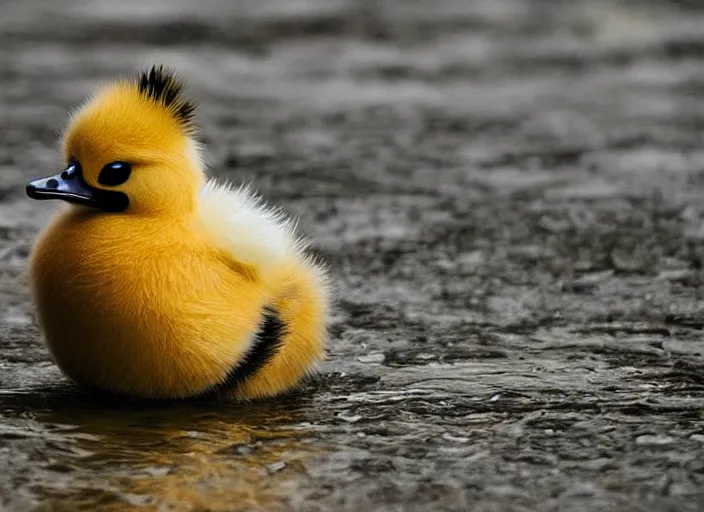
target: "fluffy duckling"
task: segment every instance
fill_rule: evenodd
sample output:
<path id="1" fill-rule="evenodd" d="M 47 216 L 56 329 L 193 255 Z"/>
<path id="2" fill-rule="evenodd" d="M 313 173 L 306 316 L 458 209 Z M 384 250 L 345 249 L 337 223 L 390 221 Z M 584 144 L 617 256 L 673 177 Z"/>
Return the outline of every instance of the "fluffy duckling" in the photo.
<path id="1" fill-rule="evenodd" d="M 63 137 L 65 168 L 60 174 L 28 183 L 27 194 L 34 199 L 59 199 L 68 203 L 40 234 L 31 252 L 30 273 L 38 321 L 50 351 L 59 368 L 77 383 L 100 390 L 143 398 L 182 398 L 214 394 L 241 401 L 278 395 L 297 385 L 323 359 L 327 316 L 327 280 L 323 267 L 307 255 L 290 219 L 268 208 L 245 188 L 237 188 L 207 180 L 195 138 L 194 103 L 183 96 L 184 87 L 171 72 L 160 66 L 141 73 L 136 79 L 119 81 L 104 87 L 73 115 Z"/>

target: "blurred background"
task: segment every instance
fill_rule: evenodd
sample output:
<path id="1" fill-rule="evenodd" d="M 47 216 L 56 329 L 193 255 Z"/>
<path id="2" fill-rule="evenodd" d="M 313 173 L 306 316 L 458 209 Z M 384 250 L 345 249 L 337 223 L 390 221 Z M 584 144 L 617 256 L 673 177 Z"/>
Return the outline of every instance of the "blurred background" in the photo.
<path id="1" fill-rule="evenodd" d="M 701 271 L 704 254 L 704 2 L 590 0 L 210 0 L 72 1 L 0 1 L 0 508 L 4 510 L 644 510 L 700 510 L 704 505 L 704 290 Z M 58 136 L 70 113 L 100 84 L 160 62 L 177 70 L 200 105 L 198 116 L 208 164 L 216 177 L 252 184 L 265 198 L 301 219 L 301 228 L 331 267 L 336 288 L 329 357 L 321 375 L 294 398 L 244 407 L 185 404 L 177 407 L 106 403 L 72 387 L 51 363 L 35 324 L 25 268 L 33 239 L 58 205 L 25 199 L 25 182 L 61 169 Z"/>

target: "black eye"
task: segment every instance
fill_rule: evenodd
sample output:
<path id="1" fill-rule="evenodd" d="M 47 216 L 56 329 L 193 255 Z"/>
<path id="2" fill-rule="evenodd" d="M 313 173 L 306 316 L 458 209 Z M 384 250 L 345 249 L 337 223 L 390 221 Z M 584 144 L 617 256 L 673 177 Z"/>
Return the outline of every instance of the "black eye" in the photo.
<path id="1" fill-rule="evenodd" d="M 131 164 L 123 162 L 113 162 L 106 165 L 101 171 L 98 177 L 98 182 L 103 185 L 110 186 L 120 185 L 128 180 L 130 176 L 132 168 Z"/>

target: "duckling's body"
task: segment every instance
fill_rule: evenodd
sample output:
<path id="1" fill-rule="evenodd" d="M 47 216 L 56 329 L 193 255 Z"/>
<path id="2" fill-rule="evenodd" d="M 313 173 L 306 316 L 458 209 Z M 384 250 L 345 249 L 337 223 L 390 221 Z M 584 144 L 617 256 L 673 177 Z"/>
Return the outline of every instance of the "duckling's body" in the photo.
<path id="1" fill-rule="evenodd" d="M 215 393 L 241 400 L 276 395 L 296 385 L 323 358 L 327 307 L 326 279 L 323 270 L 307 256 L 290 223 L 266 208 L 247 191 L 207 182 L 187 128 L 165 101 L 150 102 L 149 95 L 132 93 L 124 84 L 93 100 L 74 121 L 66 139 L 68 168 L 78 176 L 76 182 L 59 178 L 58 193 L 78 183 L 109 210 L 85 204 L 72 205 L 59 213 L 39 236 L 32 253 L 30 269 L 39 322 L 54 360 L 65 373 L 81 385 L 146 398 L 180 398 Z M 96 129 L 107 131 L 111 125 L 119 125 L 116 141 L 125 141 L 123 149 L 105 134 L 94 135 Z M 145 108 L 142 120 L 132 113 L 111 113 L 110 107 Z M 161 182 L 176 181 L 172 195 L 153 190 Z M 157 69 L 141 81 L 174 81 Z M 167 141 L 156 153 L 149 145 Z M 166 125 L 152 131 L 156 119 Z M 45 179 L 35 186 L 54 186 Z M 129 204 L 121 211 L 119 198 Z M 130 134 L 143 132 L 142 141 Z M 29 188 L 30 196 L 44 197 Z"/>

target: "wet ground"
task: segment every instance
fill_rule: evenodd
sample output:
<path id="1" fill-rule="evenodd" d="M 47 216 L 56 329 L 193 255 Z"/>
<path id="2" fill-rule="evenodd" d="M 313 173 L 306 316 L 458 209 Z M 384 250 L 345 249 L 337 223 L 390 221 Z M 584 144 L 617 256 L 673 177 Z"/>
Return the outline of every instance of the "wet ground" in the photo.
<path id="1" fill-rule="evenodd" d="M 133 510 L 547 511 L 560 510 L 686 511 L 704 509 L 704 134 L 704 11 L 698 2 L 509 0 L 375 1 L 344 0 L 205 2 L 143 0 L 123 5 L 108 0 L 56 2 L 31 1 L 0 3 L 0 509 L 12 511 Z M 296 397 L 248 406 L 197 404 L 138 406 L 89 396 L 66 381 L 50 361 L 34 321 L 25 268 L 31 242 L 56 205 L 27 201 L 22 190 L 27 179 L 59 169 L 56 135 L 70 110 L 99 82 L 161 61 L 181 71 L 201 105 L 200 118 L 213 172 L 224 178 L 251 182 L 269 199 L 302 219 L 302 227 L 331 266 L 337 289 L 329 357 L 322 374 Z"/>

